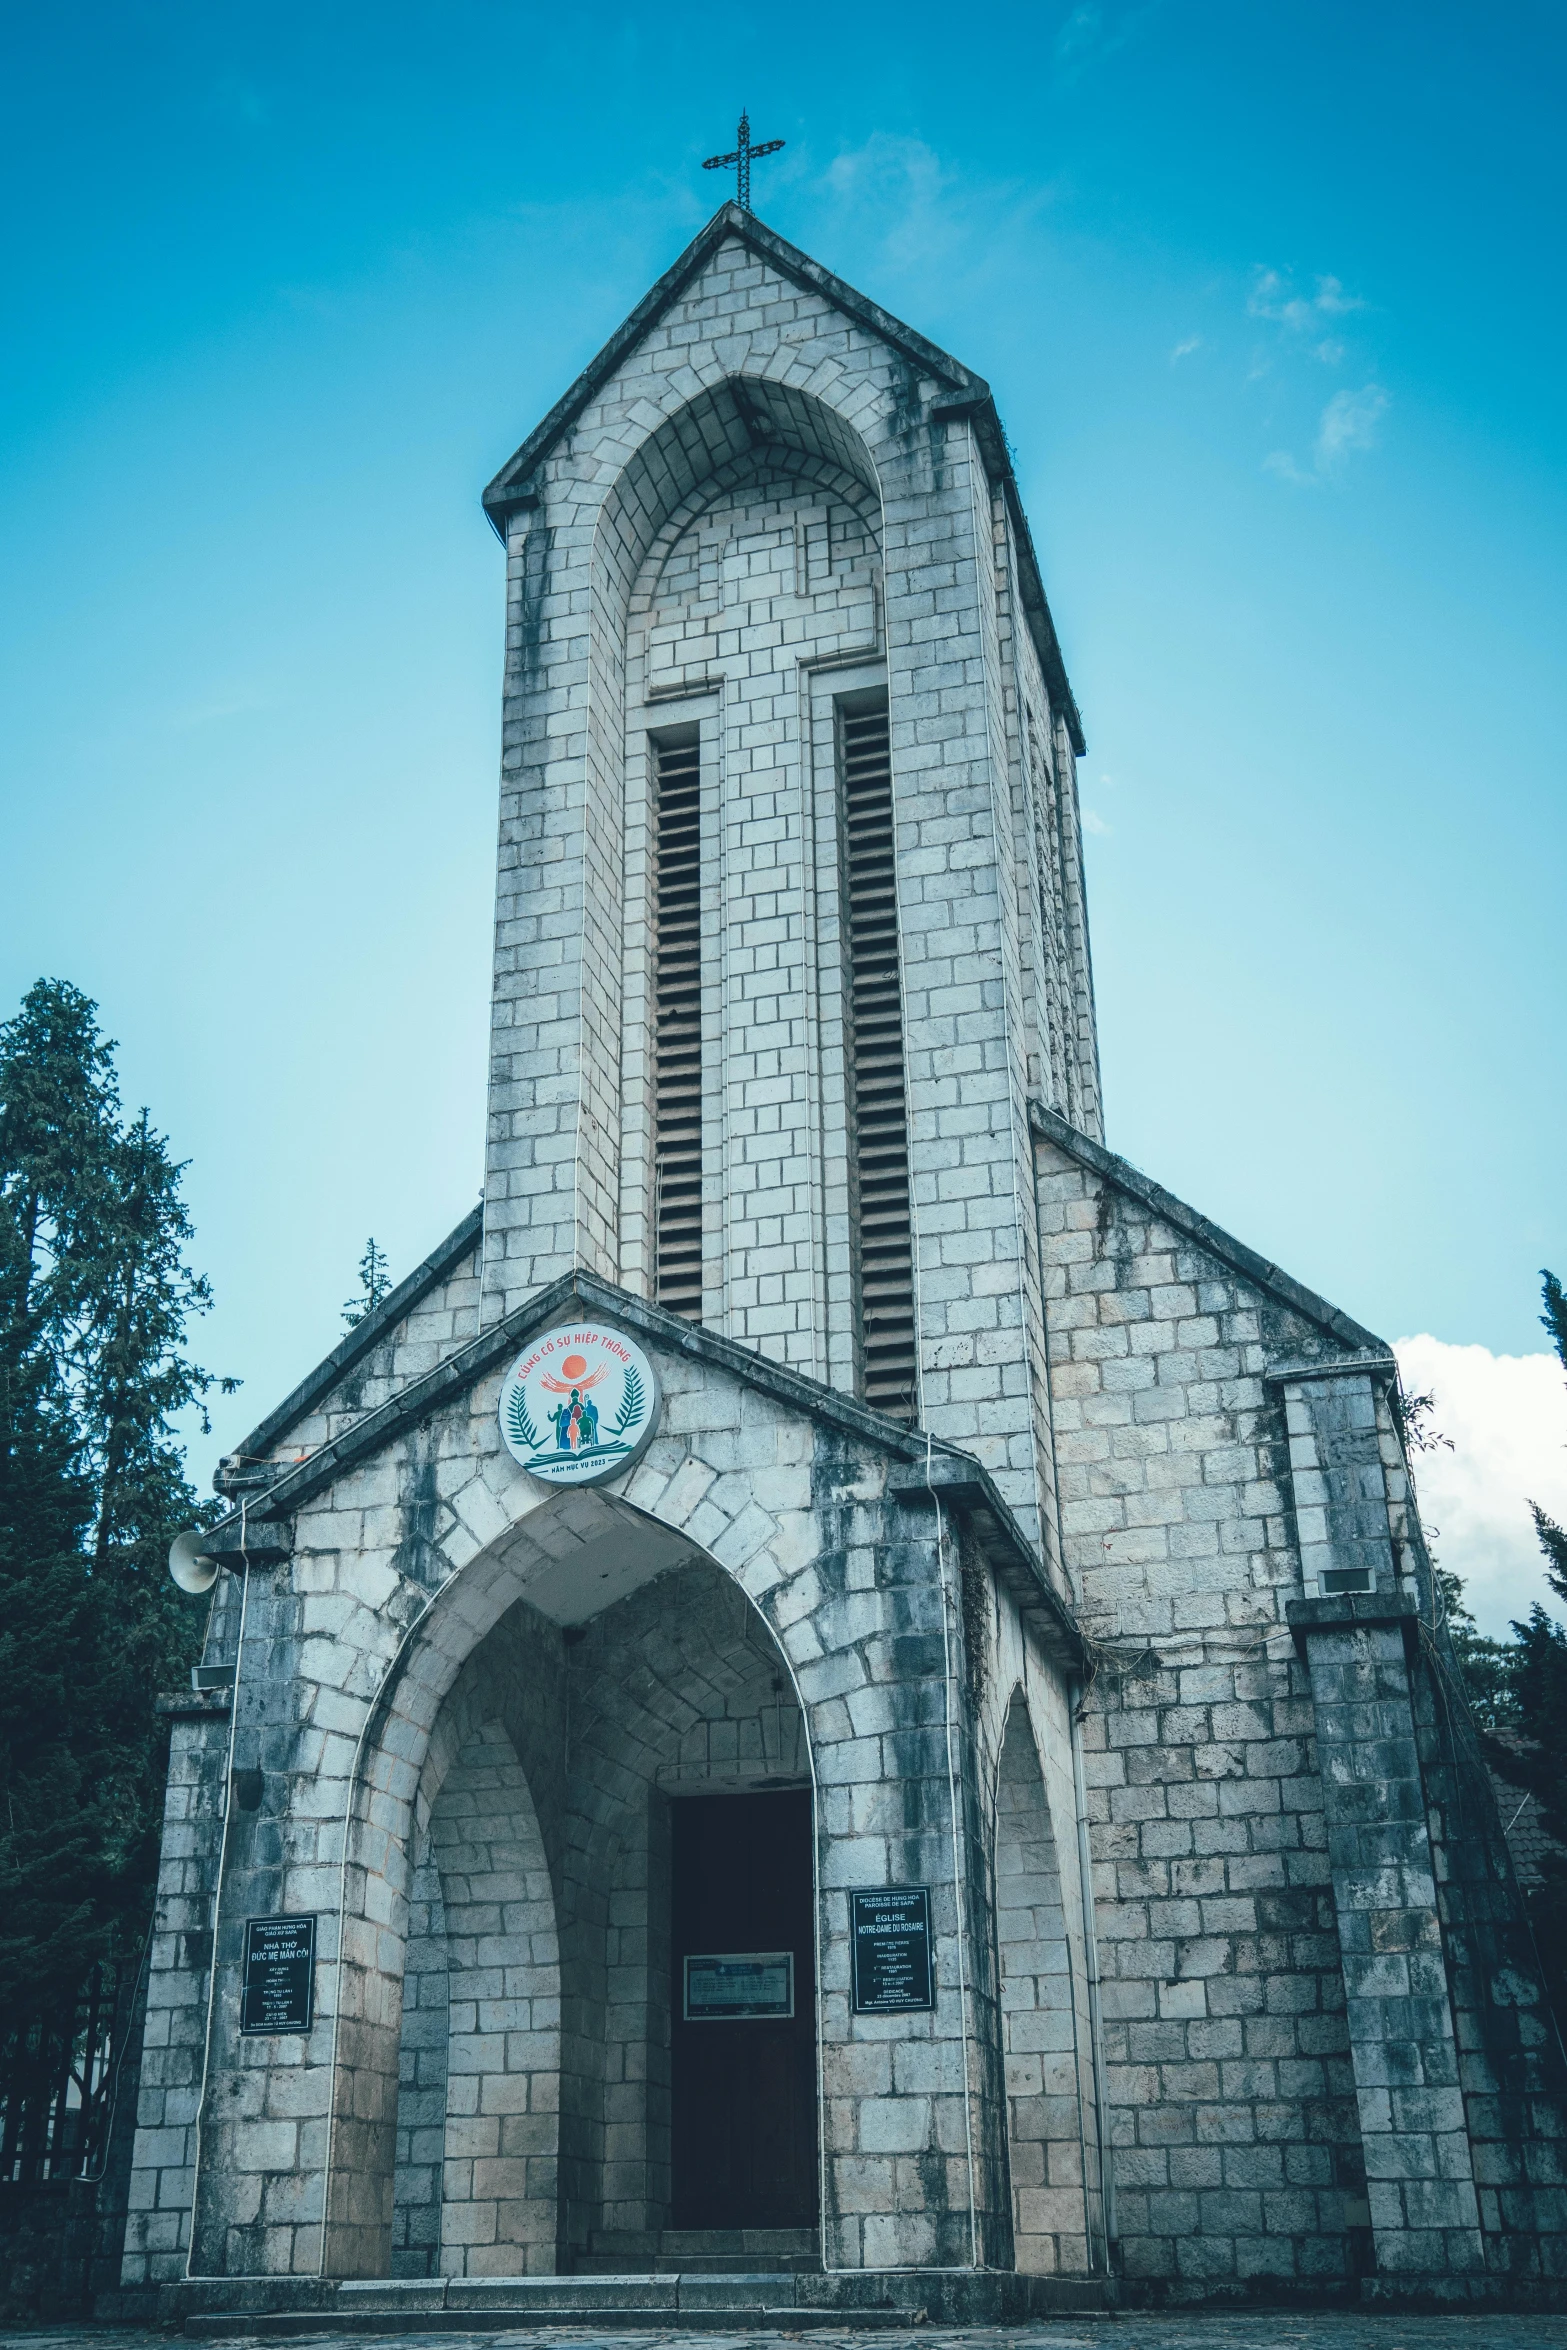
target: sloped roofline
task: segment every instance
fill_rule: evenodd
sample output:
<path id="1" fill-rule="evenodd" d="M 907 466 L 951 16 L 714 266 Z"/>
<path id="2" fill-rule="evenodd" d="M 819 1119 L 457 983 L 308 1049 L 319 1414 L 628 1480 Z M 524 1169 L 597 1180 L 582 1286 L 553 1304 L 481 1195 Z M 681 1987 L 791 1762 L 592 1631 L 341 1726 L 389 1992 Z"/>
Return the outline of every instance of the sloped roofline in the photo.
<path id="1" fill-rule="evenodd" d="M 477 1247 L 483 1231 L 483 1203 L 477 1204 L 415 1270 L 385 1296 L 221 1462 L 213 1484 L 224 1496 L 270 1480 L 279 1465 L 268 1458 L 271 1450 L 331 1389 Z"/>
<path id="2" fill-rule="evenodd" d="M 903 1465 L 888 1481 L 895 1498 L 916 1504 L 945 1498 L 975 1519 L 982 1550 L 1074 1670 L 1084 1670 L 1088 1651 L 1070 1608 L 1051 1584 L 1035 1548 L 982 1465 L 960 1449 L 903 1425 L 791 1368 L 681 1318 L 579 1268 L 555 1281 L 299 1461 L 273 1464 L 264 1484 L 246 1481 L 247 1527 L 289 1519 L 297 1509 L 366 1456 L 382 1450 L 520 1349 L 534 1332 L 574 1306 L 613 1320 L 646 1343 L 714 1365 L 801 1415 L 871 1443 Z M 237 1548 L 223 1537 L 242 1522 L 237 1512 L 210 1531 L 217 1551 Z M 296 1397 L 329 1385 L 333 1355 L 295 1393 Z M 294 1409 L 292 1396 L 272 1421 Z M 453 1250 L 455 1232 L 442 1248 Z"/>
<path id="3" fill-rule="evenodd" d="M 1075 752 L 1081 757 L 1087 746 L 1046 595 L 1006 439 L 988 382 L 774 232 L 731 200 L 718 210 L 669 270 L 663 274 L 484 491 L 482 502 L 497 536 L 505 543 L 508 514 L 536 502 L 538 467 L 632 350 L 680 296 L 726 239 L 736 238 L 796 285 L 817 295 L 951 389 L 951 397 L 935 406 L 936 420 L 971 423 L 989 479 L 1005 496 L 1018 550 L 1020 596 L 1054 708 L 1064 717 Z"/>
<path id="4" fill-rule="evenodd" d="M 1385 1341 L 1195 1210 L 1129 1163 L 1079 1131 L 1039 1101 L 1029 1104 L 1032 1129 L 1068 1156 L 1131 1197 L 1199 1247 L 1296 1312 L 1315 1322 L 1335 1343 L 1356 1353 L 1391 1359 L 1391 1349 Z"/>

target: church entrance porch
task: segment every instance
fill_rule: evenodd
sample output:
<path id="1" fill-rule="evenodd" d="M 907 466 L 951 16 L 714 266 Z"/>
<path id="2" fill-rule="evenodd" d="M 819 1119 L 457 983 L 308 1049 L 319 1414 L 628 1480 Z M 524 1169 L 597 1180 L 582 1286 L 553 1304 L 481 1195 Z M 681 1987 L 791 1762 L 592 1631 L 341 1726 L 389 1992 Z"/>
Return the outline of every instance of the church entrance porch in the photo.
<path id="1" fill-rule="evenodd" d="M 655 1339 L 668 1425 L 620 1493 L 537 1490 L 506 1460 L 462 1485 L 464 1445 L 499 1422 L 486 1395 L 425 1446 L 488 1539 L 428 1519 L 447 1544 L 423 1588 L 359 1551 L 323 1548 L 344 1512 L 298 1527 L 287 1567 L 263 1589 L 252 1565 L 238 1752 L 299 1756 L 299 1769 L 263 1768 L 267 1833 L 311 1838 L 326 1863 L 272 1868 L 257 1836 L 228 1839 L 189 2279 L 203 2292 L 257 2277 L 392 2294 L 396 2306 L 563 2308 L 572 2279 L 771 2270 L 843 2296 L 893 2274 L 971 2275 L 1014 2265 L 990 1870 L 970 1861 L 990 1833 L 1002 1700 L 1039 1628 L 1030 1689 L 1058 1710 L 1055 1655 L 1076 1656 L 1009 1519 L 988 1503 L 981 1551 L 922 1444 L 711 1338 L 619 1298 L 622 1321 Z M 272 2046 L 229 2036 L 244 1919 L 311 1908 L 320 1917 L 317 2019 L 309 2035 Z M 911 1999 L 887 1995 L 852 1966 L 857 1896 L 913 1892 L 929 1959 Z M 687 1845 L 701 1821 L 793 1819 L 781 1887 L 741 1876 L 780 1837 L 733 1832 L 689 1876 Z M 1031 1606 L 1028 1626 L 962 1605 L 993 1553 Z M 1013 2083 L 1020 2149 L 1057 2134 L 1029 2075 Z M 705 2085 L 684 2060 L 698 2033 L 747 2053 Z M 730 1997 L 737 1967 L 759 1977 L 757 2011 L 700 2018 L 687 2007 Z M 290 2221 L 273 2115 L 287 2099 L 313 2123 L 286 2147 Z M 329 1646 L 310 1626 L 362 1588 L 371 1596 Z M 1005 1939 L 1019 1997 L 1053 1972 L 1018 1960 L 1022 1916 Z M 703 1913 L 704 1880 L 730 1891 L 734 1920 Z M 718 2139 L 691 2141 L 693 2107 Z"/>
<path id="2" fill-rule="evenodd" d="M 620 2265 L 651 2266 L 669 2229 L 814 2229 L 817 2216 L 813 1821 L 803 1723 L 782 1656 L 758 1615 L 727 1575 L 705 1561 L 664 1567 L 655 1540 L 629 1532 L 602 1557 L 664 1570 L 584 1621 L 562 1623 L 519 1596 L 472 1649 L 439 1709 L 415 1801 L 401 2013 L 392 2240 L 392 2274 L 406 2278 L 552 2276 L 613 2250 Z"/>
<path id="3" fill-rule="evenodd" d="M 811 1796 L 801 1790 L 683 1800 L 672 1806 L 672 2206 L 676 2229 L 785 2229 L 814 2226 L 818 2214 Z"/>

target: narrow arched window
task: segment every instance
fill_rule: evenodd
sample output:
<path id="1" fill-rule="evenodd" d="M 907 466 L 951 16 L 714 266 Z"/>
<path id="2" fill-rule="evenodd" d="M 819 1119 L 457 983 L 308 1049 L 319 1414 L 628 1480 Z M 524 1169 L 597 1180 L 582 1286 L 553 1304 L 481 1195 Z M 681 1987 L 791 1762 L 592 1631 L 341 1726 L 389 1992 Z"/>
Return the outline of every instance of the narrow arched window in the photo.
<path id="1" fill-rule="evenodd" d="M 856 1310 L 862 1392 L 867 1403 L 898 1418 L 914 1419 L 917 1409 L 917 1359 L 889 722 L 885 694 L 863 703 L 841 704 L 838 716 L 838 758 L 842 822 L 848 993 L 849 1140 Z"/>
<path id="2" fill-rule="evenodd" d="M 702 1135 L 700 740 L 696 728 L 655 740 L 654 981 L 654 1293 L 657 1304 L 688 1319 L 701 1320 L 703 1280 Z"/>

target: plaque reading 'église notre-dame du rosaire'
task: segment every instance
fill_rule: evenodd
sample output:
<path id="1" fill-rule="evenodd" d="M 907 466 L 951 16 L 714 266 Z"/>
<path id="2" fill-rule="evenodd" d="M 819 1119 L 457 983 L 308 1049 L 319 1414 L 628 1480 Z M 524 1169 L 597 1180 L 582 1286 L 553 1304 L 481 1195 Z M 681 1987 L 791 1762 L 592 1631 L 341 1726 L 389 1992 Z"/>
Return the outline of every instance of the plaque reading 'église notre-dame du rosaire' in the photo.
<path id="1" fill-rule="evenodd" d="M 929 1890 L 923 1886 L 851 1893 L 852 2005 L 857 2013 L 889 2013 L 932 2009 L 935 2003 L 931 1947 Z"/>
<path id="2" fill-rule="evenodd" d="M 312 2028 L 316 1917 L 251 1918 L 246 1922 L 240 2029 L 246 2035 L 307 2032 Z"/>

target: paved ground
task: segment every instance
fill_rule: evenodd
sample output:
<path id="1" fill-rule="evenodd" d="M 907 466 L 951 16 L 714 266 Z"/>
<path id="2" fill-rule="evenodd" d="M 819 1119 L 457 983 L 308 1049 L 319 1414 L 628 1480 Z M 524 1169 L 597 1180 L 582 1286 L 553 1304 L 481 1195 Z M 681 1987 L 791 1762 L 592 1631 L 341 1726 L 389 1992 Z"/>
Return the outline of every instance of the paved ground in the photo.
<path id="1" fill-rule="evenodd" d="M 330 2331 L 293 2338 L 288 2350 L 772 2350 L 784 2343 L 803 2343 L 811 2350 L 1111 2350 L 1204 2350 L 1567 2350 L 1567 2316 L 1403 2316 L 1266 2311 L 1245 2315 L 1162 2316 L 1139 2313 L 1055 2320 L 1032 2326 L 954 2329 L 935 2326 L 866 2332 L 822 2328 L 803 2334 L 765 2331 L 624 2331 L 534 2327 L 510 2333 L 348 2334 Z M 0 2350 L 188 2350 L 191 2338 L 182 2334 L 84 2327 L 47 2329 L 0 2328 Z"/>

